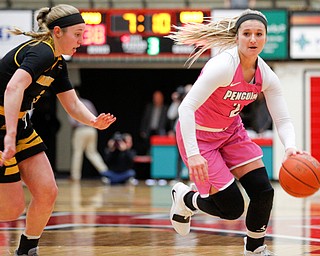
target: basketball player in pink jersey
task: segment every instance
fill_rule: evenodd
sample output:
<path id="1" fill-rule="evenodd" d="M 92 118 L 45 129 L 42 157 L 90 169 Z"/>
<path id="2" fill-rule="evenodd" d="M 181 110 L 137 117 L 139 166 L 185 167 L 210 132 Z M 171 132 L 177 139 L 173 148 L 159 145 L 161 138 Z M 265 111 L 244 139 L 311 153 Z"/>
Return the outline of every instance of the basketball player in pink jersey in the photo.
<path id="1" fill-rule="evenodd" d="M 296 148 L 294 127 L 291 121 L 278 77 L 259 56 L 267 40 L 267 19 L 260 11 L 246 10 L 237 18 L 222 20 L 218 22 L 212 21 L 206 24 L 190 24 L 180 27 L 169 36 L 175 43 L 196 45 L 200 50 L 190 58 L 191 64 L 206 50 L 214 46 L 223 48 L 221 52 L 207 62 L 196 82 L 179 107 L 179 121 L 177 125 L 177 142 L 182 159 L 188 167 L 190 179 L 196 183 L 197 191 L 193 191 L 186 185 L 180 182 L 172 188 L 172 197 L 173 203 L 170 214 L 170 218 L 175 231 L 182 235 L 187 235 L 190 231 L 191 216 L 199 210 L 213 216 L 231 220 L 239 218 L 244 213 L 244 200 L 235 180 L 238 180 L 250 198 L 246 219 L 247 234 L 245 238 L 244 255 L 260 255 L 264 256 L 273 255 L 266 247 L 264 240 L 273 202 L 274 191 L 270 183 L 262 158 L 262 151 L 260 147 L 251 141 L 243 125 L 239 114 L 243 107 L 257 99 L 259 93 L 264 93 L 269 111 L 274 121 L 281 140 L 285 148 L 285 160 L 288 156 L 300 153 Z"/>

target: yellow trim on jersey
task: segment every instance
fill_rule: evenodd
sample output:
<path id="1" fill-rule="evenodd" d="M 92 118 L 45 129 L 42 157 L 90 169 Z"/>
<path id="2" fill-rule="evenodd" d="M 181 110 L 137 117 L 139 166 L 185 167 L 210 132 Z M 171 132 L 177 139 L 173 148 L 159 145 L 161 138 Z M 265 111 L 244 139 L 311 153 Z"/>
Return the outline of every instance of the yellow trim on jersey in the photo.
<path id="1" fill-rule="evenodd" d="M 19 48 L 16 52 L 14 56 L 14 60 L 17 66 L 20 67 L 20 65 L 17 60 L 17 56 L 21 50 L 21 49 L 30 44 L 34 42 L 36 42 L 36 40 L 32 40 L 32 41 L 27 42 Z"/>
<path id="2" fill-rule="evenodd" d="M 54 49 L 52 45 L 53 41 L 53 40 L 54 39 L 50 40 L 50 42 L 44 41 L 32 40 L 28 42 L 27 42 L 19 48 L 16 52 L 14 56 L 14 60 L 17 66 L 20 67 L 20 65 L 17 60 L 17 56 L 22 49 L 26 46 L 32 43 L 42 43 L 40 42 L 47 44 L 51 49 L 54 54 Z M 56 65 L 56 64 L 57 63 L 53 64 Z M 50 69 L 49 67 L 48 71 Z"/>
<path id="3" fill-rule="evenodd" d="M 41 85 L 43 86 L 47 86 L 47 87 L 51 85 L 51 84 L 54 80 L 55 79 L 49 76 L 41 75 L 37 80 L 36 82 Z"/>
<path id="4" fill-rule="evenodd" d="M 16 151 L 17 153 L 29 148 L 30 148 L 43 142 L 40 136 L 34 131 L 33 132 L 29 137 L 28 137 L 24 139 L 19 140 L 16 147 Z"/>
<path id="5" fill-rule="evenodd" d="M 52 43 L 53 45 L 53 39 L 51 40 L 49 41 L 51 42 L 43 41 L 42 42 L 48 45 L 52 50 L 54 53 L 54 49 Z"/>
<path id="6" fill-rule="evenodd" d="M 15 157 L 5 162 L 6 169 L 5 170 L 4 175 L 11 175 L 15 174 L 19 172 L 19 170 Z M 12 166 L 8 166 L 6 165 L 14 165 Z M 8 163 L 11 162 L 11 164 Z"/>
<path id="7" fill-rule="evenodd" d="M 19 170 L 16 159 L 17 158 L 13 157 L 10 159 L 5 161 L 4 166 L 5 166 L 5 170 L 4 175 L 10 175 L 15 174 L 19 172 Z M 0 157 L 1 159 L 1 155 Z"/>
<path id="8" fill-rule="evenodd" d="M 63 57 L 59 56 L 56 61 L 52 66 L 51 69 L 53 69 L 57 64 L 59 60 L 62 60 L 62 58 Z"/>
<path id="9" fill-rule="evenodd" d="M 21 119 L 26 115 L 27 111 L 23 111 L 25 112 L 19 112 L 18 117 L 20 119 Z M 0 115 L 4 115 L 3 116 L 5 115 L 5 111 L 3 106 L 0 106 Z"/>

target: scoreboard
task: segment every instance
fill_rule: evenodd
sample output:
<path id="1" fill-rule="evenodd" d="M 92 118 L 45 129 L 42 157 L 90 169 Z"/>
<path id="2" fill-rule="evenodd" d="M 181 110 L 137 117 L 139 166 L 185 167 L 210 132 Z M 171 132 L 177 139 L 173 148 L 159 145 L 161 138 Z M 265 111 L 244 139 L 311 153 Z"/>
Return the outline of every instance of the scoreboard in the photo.
<path id="1" fill-rule="evenodd" d="M 165 37 L 173 29 L 172 25 L 181 25 L 188 22 L 194 22 L 203 23 L 206 17 L 210 17 L 210 10 L 181 10 L 173 9 L 167 10 L 155 9 L 114 9 L 112 10 L 82 10 L 80 11 L 86 23 L 86 29 L 84 35 L 84 41 L 81 47 L 77 51 L 73 58 L 75 59 L 101 57 L 105 58 L 110 57 L 144 57 L 149 56 L 168 57 L 189 56 L 194 50 L 194 46 L 180 45 L 175 45 L 172 40 Z M 209 51 L 203 54 L 208 57 L 211 55 Z"/>

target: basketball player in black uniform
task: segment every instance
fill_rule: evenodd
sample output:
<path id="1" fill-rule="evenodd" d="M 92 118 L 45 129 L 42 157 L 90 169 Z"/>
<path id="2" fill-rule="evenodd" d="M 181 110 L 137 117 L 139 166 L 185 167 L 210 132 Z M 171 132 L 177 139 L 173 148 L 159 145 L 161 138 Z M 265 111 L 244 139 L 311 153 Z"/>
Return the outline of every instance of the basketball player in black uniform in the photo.
<path id="1" fill-rule="evenodd" d="M 100 129 L 107 129 L 116 119 L 113 115 L 104 113 L 97 116 L 93 115 L 79 100 L 68 78 L 67 65 L 61 54 L 73 55 L 82 42 L 85 25 L 83 18 L 77 9 L 69 5 L 58 5 L 51 8 L 46 7 L 39 10 L 37 17 L 39 31 L 24 32 L 16 28 L 10 32 L 16 35 L 24 34 L 33 38 L 11 50 L 0 61 L 0 193 L 0 221 L 9 221 L 17 219 L 25 210 L 25 199 L 21 179 L 25 184 L 32 195 L 32 199 L 27 209 L 26 216 L 26 227 L 21 237 L 19 246 L 14 255 L 37 256 L 39 239 L 51 215 L 57 195 L 57 188 L 52 168 L 44 151 L 46 147 L 41 139 L 33 128 L 29 118 L 28 111 L 33 109 L 34 105 L 38 100 L 50 87 L 54 91 L 66 112 L 75 119 L 87 125 Z"/>

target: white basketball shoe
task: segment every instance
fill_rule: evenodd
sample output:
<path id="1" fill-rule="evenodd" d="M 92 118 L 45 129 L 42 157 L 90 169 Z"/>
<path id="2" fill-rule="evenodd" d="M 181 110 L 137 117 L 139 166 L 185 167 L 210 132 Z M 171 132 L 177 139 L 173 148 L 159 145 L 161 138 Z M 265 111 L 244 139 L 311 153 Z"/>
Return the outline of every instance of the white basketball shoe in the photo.
<path id="1" fill-rule="evenodd" d="M 263 245 L 259 247 L 254 251 L 253 252 L 249 251 L 246 250 L 246 245 L 247 239 L 245 236 L 244 241 L 244 256 L 273 256 L 277 255 L 273 253 L 268 250 L 267 249 L 267 245 Z"/>
<path id="2" fill-rule="evenodd" d="M 186 236 L 190 231 L 191 220 L 191 216 L 194 215 L 194 212 L 188 208 L 185 204 L 183 199 L 186 194 L 190 191 L 191 191 L 190 187 L 186 185 L 181 182 L 177 182 L 173 187 L 171 191 L 172 203 L 172 205 L 170 213 L 170 219 L 172 224 L 174 228 L 177 233 L 183 236 Z"/>
<path id="3" fill-rule="evenodd" d="M 28 254 L 18 254 L 17 250 L 15 251 L 14 256 L 36 256 L 40 255 L 38 253 L 38 247 L 37 247 L 30 249 L 28 252 Z"/>

